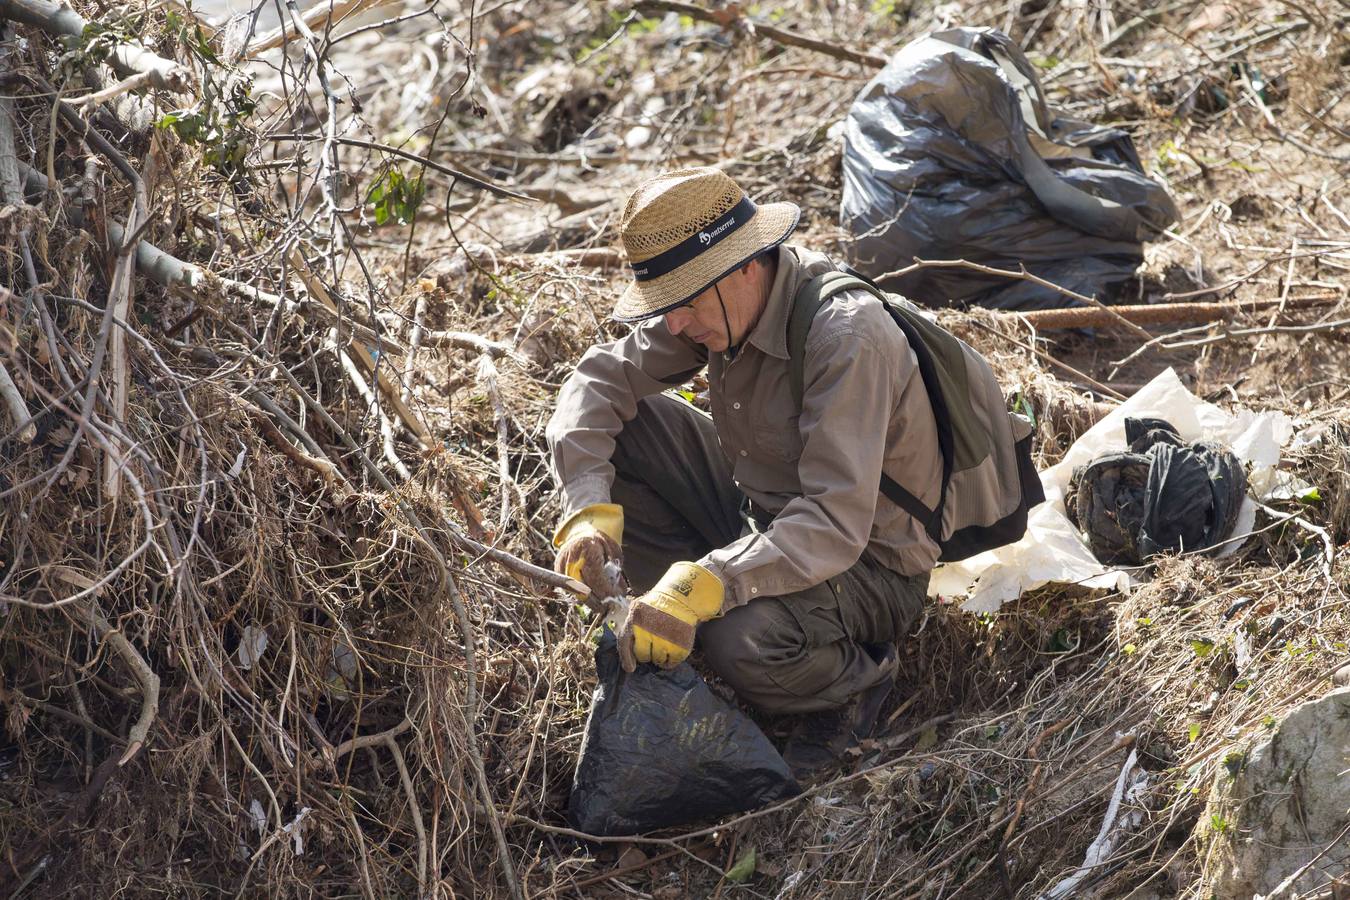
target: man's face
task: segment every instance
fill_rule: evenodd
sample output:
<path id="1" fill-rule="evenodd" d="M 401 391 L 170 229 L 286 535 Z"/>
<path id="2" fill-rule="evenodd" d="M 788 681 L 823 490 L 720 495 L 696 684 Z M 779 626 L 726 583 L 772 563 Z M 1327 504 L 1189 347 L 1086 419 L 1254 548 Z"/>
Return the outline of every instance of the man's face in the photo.
<path id="1" fill-rule="evenodd" d="M 751 300 L 752 284 L 750 273 L 754 271 L 755 262 L 734 271 L 684 305 L 663 315 L 671 335 L 683 334 L 713 352 L 724 352 L 729 348 L 728 335 L 728 322 L 731 329 L 731 343 L 739 343 L 744 336 L 745 322 L 742 305 Z M 724 318 L 722 302 L 726 307 Z M 721 303 L 717 294 L 720 289 Z"/>

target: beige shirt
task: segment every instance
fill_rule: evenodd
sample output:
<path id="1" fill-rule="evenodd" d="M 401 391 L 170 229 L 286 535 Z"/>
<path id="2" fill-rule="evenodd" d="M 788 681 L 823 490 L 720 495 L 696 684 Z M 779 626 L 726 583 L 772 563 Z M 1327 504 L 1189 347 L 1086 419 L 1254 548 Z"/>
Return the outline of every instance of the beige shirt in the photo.
<path id="1" fill-rule="evenodd" d="M 941 461 L 934 419 L 912 349 L 882 304 L 868 292 L 855 291 L 836 296 L 815 318 L 807 340 L 803 405 L 799 415 L 789 388 L 787 329 L 790 302 L 800 284 L 835 267 L 823 254 L 784 244 L 766 308 L 735 356 L 712 352 L 683 336 L 671 336 L 662 317 L 644 321 L 621 340 L 589 349 L 562 387 L 547 432 L 566 514 L 589 504 L 609 501 L 614 472 L 609 460 L 624 422 L 635 417 L 639 399 L 672 388 L 707 367 L 714 424 L 739 488 L 758 506 L 776 515 L 763 533 L 750 533 L 696 561 L 718 575 L 727 587 L 726 610 L 759 597 L 783 595 L 817 585 L 853 566 L 866 548 L 882 565 L 911 576 L 932 570 L 940 550 L 917 521 L 878 492 L 882 470 L 932 508 L 940 491 Z"/>

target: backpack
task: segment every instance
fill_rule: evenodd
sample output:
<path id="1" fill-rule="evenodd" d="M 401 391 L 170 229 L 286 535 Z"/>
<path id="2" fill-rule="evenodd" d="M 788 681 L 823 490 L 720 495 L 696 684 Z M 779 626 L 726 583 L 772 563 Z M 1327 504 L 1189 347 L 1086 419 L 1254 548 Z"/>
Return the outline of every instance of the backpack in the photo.
<path id="1" fill-rule="evenodd" d="M 917 357 L 919 371 L 936 419 L 938 440 L 943 460 L 941 489 L 936 507 L 931 509 L 883 472 L 880 484 L 881 493 L 920 522 L 940 548 L 940 562 L 955 562 L 1019 540 L 1026 531 L 1029 509 L 1046 499 L 1031 455 L 1033 427 L 1025 417 L 1008 411 L 1001 389 L 988 362 L 968 345 L 924 316 L 914 304 L 846 271 L 830 271 L 804 282 L 793 299 L 788 326 L 789 379 L 795 402 L 800 411 L 804 392 L 805 346 L 815 314 L 838 293 L 864 289 L 882 301 Z"/>

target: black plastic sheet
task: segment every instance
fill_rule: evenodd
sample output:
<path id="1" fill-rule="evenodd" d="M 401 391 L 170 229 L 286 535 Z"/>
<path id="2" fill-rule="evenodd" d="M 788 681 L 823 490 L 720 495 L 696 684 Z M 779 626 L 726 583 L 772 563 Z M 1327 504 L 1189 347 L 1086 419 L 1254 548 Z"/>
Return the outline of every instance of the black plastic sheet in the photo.
<path id="1" fill-rule="evenodd" d="M 1179 219 L 1176 207 L 1164 188 L 1144 175 L 1134 144 L 1125 132 L 1057 115 L 1045 102 L 1034 67 L 1007 36 L 988 28 L 958 28 L 924 37 L 904 47 L 858 96 L 846 120 L 841 223 L 853 237 L 848 251 L 852 267 L 917 302 L 1027 309 L 1067 306 L 1073 301 L 1045 287 L 959 268 L 925 268 L 899 278 L 881 278 L 912 263 L 914 259 L 962 259 L 1012 271 L 1022 268 L 1085 296 L 1102 296 L 1110 284 L 1129 278 L 1142 261 L 1142 244 Z"/>
<path id="2" fill-rule="evenodd" d="M 801 792 L 780 754 L 750 718 L 715 697 L 687 661 L 668 671 L 646 663 L 630 674 L 622 672 L 613 635 L 606 629 L 595 655 L 598 681 L 587 723 L 569 804 L 569 818 L 577 829 L 594 835 L 627 835 L 703 822 L 761 807 Z"/>
<path id="3" fill-rule="evenodd" d="M 1213 442 L 1184 443 L 1170 424 L 1160 419 L 1125 419 L 1129 451 L 1104 455 L 1074 471 L 1065 500 L 1069 520 L 1084 534 L 1095 557 L 1106 565 L 1137 565 L 1160 553 L 1214 550 L 1231 536 L 1248 485 L 1242 462 L 1229 450 Z"/>

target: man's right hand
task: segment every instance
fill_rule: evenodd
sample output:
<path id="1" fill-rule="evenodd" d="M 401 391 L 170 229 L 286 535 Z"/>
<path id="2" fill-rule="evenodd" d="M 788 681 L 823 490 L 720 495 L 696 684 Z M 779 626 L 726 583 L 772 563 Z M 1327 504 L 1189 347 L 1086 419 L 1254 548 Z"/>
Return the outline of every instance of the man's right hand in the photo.
<path id="1" fill-rule="evenodd" d="M 555 570 L 585 584 L 600 597 L 607 597 L 617 593 L 621 596 L 625 588 L 621 574 L 615 576 L 606 571 L 606 564 L 613 562 L 621 573 L 622 557 L 621 548 L 623 521 L 622 508 L 616 504 L 608 503 L 584 507 L 567 518 L 556 531 L 553 540 L 555 547 L 559 547 L 554 564 Z"/>

